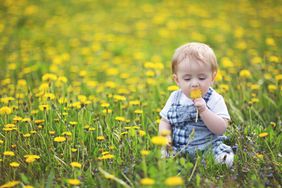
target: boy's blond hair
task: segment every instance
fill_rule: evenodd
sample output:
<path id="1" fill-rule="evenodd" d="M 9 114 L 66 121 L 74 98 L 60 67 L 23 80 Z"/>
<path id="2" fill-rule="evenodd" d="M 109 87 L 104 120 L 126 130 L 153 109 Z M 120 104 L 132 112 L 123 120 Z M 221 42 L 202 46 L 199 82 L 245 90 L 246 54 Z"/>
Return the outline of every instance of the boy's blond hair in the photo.
<path id="1" fill-rule="evenodd" d="M 177 66 L 180 62 L 189 60 L 188 61 L 188 62 L 191 61 L 201 62 L 205 64 L 210 64 L 212 69 L 212 72 L 215 73 L 217 72 L 218 66 L 215 54 L 213 50 L 207 45 L 203 43 L 193 42 L 191 42 L 183 45 L 176 49 L 172 59 L 172 70 L 173 74 L 175 74 L 177 70 Z"/>

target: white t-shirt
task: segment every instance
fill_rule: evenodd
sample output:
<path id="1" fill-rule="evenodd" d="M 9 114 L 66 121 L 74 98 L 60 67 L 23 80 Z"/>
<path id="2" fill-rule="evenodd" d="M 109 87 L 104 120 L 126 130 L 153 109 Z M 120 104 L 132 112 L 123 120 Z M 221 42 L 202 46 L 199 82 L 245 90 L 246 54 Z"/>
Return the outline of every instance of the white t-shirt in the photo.
<path id="1" fill-rule="evenodd" d="M 213 91 L 208 101 L 207 106 L 211 111 L 223 118 L 230 120 L 230 116 L 228 112 L 227 107 L 224 101 L 224 98 L 214 90 Z M 185 106 L 186 105 L 190 105 L 194 102 L 183 93 L 179 90 L 173 92 L 172 92 L 165 105 L 163 109 L 161 110 L 160 115 L 163 118 L 169 122 L 167 117 L 167 113 L 171 106 L 174 98 L 179 91 L 181 92 L 181 95 L 179 101 L 180 104 Z"/>

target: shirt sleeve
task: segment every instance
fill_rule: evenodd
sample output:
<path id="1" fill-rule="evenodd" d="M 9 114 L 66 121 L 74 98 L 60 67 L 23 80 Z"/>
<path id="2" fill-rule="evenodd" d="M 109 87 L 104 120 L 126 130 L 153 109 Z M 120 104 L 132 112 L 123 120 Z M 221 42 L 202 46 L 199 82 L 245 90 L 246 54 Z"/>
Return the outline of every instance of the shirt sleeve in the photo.
<path id="1" fill-rule="evenodd" d="M 172 102 L 176 92 L 172 92 L 167 101 L 164 107 L 160 112 L 160 116 L 166 120 L 168 123 L 169 121 L 167 115 L 168 112 L 172 104 Z"/>
<path id="2" fill-rule="evenodd" d="M 217 115 L 221 117 L 229 120 L 231 119 L 229 114 L 228 111 L 228 110 L 223 97 L 220 94 L 219 98 L 218 96 L 216 102 L 215 100 L 211 108 L 209 109 L 212 111 L 217 114 Z"/>

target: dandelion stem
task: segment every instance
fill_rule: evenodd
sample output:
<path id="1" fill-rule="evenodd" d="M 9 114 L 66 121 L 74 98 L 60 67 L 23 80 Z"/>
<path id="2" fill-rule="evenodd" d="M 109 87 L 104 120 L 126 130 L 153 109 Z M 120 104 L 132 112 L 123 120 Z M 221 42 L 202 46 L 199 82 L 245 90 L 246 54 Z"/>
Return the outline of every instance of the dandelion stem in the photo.
<path id="1" fill-rule="evenodd" d="M 196 110 L 196 117 L 195 122 L 199 121 L 198 120 L 198 115 L 199 113 L 197 108 Z"/>

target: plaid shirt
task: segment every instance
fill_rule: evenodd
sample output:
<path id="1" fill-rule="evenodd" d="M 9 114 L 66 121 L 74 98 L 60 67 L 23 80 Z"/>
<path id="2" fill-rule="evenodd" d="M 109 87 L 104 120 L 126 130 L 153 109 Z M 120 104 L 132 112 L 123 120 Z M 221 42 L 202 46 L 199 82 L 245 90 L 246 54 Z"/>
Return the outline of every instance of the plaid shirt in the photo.
<path id="1" fill-rule="evenodd" d="M 221 144 L 217 141 L 221 141 L 221 136 L 217 136 L 208 129 L 200 117 L 199 117 L 197 122 L 195 122 L 197 112 L 194 104 L 185 106 L 180 104 L 179 101 L 181 94 L 180 89 L 176 94 L 172 102 L 172 104 L 167 114 L 168 119 L 172 127 L 172 140 L 173 148 L 176 152 L 181 151 L 187 153 L 193 156 L 197 150 L 205 150 L 209 146 L 214 143 Z M 203 98 L 207 103 L 213 91 L 210 87 L 208 91 Z"/>

